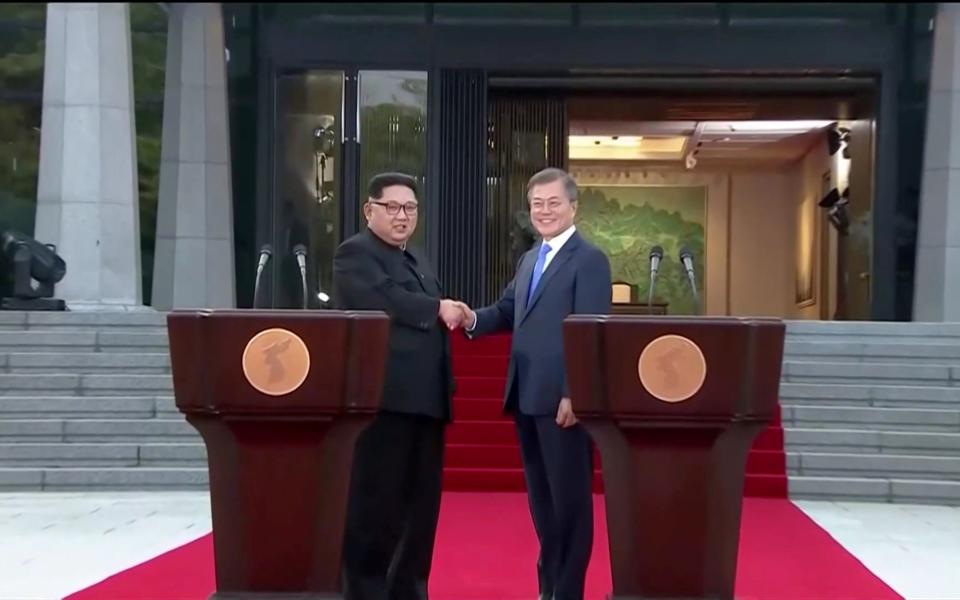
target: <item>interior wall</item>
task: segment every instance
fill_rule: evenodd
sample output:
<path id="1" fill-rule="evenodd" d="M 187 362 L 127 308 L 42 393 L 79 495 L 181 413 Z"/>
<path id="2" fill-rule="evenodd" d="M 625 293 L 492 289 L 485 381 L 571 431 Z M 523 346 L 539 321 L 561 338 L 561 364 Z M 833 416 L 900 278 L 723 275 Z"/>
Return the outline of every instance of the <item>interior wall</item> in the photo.
<path id="1" fill-rule="evenodd" d="M 827 153 L 825 142 L 816 142 L 801 159 L 789 164 L 752 169 L 698 167 L 692 170 L 666 168 L 646 169 L 641 166 L 602 165 L 571 162 L 570 171 L 580 185 L 698 185 L 707 187 L 706 262 L 707 277 L 704 292 L 705 313 L 710 315 L 761 316 L 808 319 L 827 319 L 832 315 L 836 276 L 831 268 L 835 262 L 835 248 L 831 246 L 832 230 L 826 222 L 824 211 L 816 205 L 822 197 L 823 175 L 829 174 L 831 182 L 836 178 L 833 162 Z M 801 255 L 800 239 L 807 241 L 813 298 L 798 304 L 797 293 Z M 806 231 L 799 220 L 803 210 L 809 211 Z M 679 260 L 675 256 L 664 260 Z"/>
<path id="2" fill-rule="evenodd" d="M 814 286 L 812 303 L 794 303 L 793 319 L 832 319 L 836 306 L 835 299 L 836 279 L 836 233 L 827 220 L 826 211 L 817 205 L 827 191 L 837 185 L 838 176 L 845 176 L 838 172 L 838 164 L 829 156 L 825 139 L 821 138 L 817 143 L 813 144 L 806 154 L 798 163 L 796 169 L 797 185 L 796 204 L 797 216 L 805 209 L 812 209 L 814 217 L 812 222 L 815 226 L 812 236 L 814 257 L 812 279 Z M 798 262 L 801 245 L 799 237 L 803 228 L 798 225 L 794 230 Z M 791 279 L 791 289 L 795 294 L 797 290 L 796 279 Z"/>
<path id="3" fill-rule="evenodd" d="M 729 290 L 731 300 L 729 314 L 736 316 L 788 316 L 794 289 L 793 252 L 794 246 L 794 172 L 790 169 L 777 169 L 766 171 L 735 171 L 730 173 L 732 196 L 729 227 L 731 240 Z"/>

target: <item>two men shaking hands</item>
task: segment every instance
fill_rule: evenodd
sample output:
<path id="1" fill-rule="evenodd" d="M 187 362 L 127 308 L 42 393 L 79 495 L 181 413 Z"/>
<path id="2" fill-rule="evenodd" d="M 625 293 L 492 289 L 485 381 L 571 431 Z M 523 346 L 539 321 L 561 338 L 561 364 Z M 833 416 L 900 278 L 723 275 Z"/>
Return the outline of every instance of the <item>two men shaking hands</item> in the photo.
<path id="1" fill-rule="evenodd" d="M 609 314 L 612 299 L 611 270 L 606 254 L 576 232 L 577 186 L 570 174 L 550 167 L 535 174 L 526 186 L 530 220 L 540 239 L 520 258 L 513 278 L 493 305 L 474 309 L 458 300 L 443 297 L 441 284 L 425 255 L 408 243 L 416 227 L 419 209 L 416 180 L 404 174 L 386 173 L 373 177 L 364 209 L 368 229 L 341 243 L 334 259 L 334 297 L 339 309 L 384 311 L 390 318 L 390 341 L 381 406 L 375 421 L 359 437 L 355 450 L 344 549 L 344 593 L 346 600 L 424 600 L 426 593 L 440 504 L 445 427 L 452 419 L 453 378 L 449 335 L 458 329 L 469 339 L 497 333 L 511 333 L 511 350 L 504 394 L 504 412 L 513 416 L 540 553 L 538 565 L 540 600 L 582 600 L 593 538 L 593 446 L 588 434 L 577 421 L 565 372 L 562 323 L 569 314 Z"/>
<path id="2" fill-rule="evenodd" d="M 476 314 L 472 311 L 468 305 L 460 301 L 449 299 L 443 299 L 440 304 L 440 310 L 439 315 L 448 328 L 452 331 L 459 328 L 472 329 L 476 320 Z"/>

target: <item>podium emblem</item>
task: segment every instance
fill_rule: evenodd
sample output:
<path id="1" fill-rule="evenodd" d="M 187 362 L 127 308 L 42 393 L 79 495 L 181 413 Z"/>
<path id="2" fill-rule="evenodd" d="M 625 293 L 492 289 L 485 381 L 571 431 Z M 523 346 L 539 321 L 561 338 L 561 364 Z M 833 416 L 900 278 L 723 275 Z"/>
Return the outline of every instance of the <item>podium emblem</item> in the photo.
<path id="1" fill-rule="evenodd" d="M 682 402 L 689 399 L 700 390 L 704 382 L 706 373 L 706 361 L 702 351 L 696 343 L 683 336 L 671 334 L 657 337 L 647 345 L 641 353 L 638 363 L 639 377 L 644 388 L 653 396 L 662 401 L 672 403 Z"/>
<path id="2" fill-rule="evenodd" d="M 262 393 L 273 396 L 281 396 L 293 392 L 303 384 L 310 370 L 310 355 L 306 345 L 300 337 L 291 331 L 280 328 L 270 328 L 257 333 L 247 344 L 242 357 L 243 372 L 249 384 Z"/>

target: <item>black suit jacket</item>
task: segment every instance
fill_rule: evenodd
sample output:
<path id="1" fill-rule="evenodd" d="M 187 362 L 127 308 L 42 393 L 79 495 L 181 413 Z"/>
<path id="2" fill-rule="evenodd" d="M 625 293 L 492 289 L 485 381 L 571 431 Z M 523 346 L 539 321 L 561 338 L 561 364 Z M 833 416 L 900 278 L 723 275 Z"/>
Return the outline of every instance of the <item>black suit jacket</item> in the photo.
<path id="1" fill-rule="evenodd" d="M 405 251 L 384 242 L 369 230 L 365 230 L 342 242 L 335 253 L 333 279 L 333 303 L 341 310 L 383 310 L 391 319 L 388 355 L 380 410 L 423 415 L 445 420 L 452 418 L 451 400 L 454 390 L 448 332 L 438 314 L 442 290 L 439 281 L 425 258 L 419 251 L 408 246 Z"/>
<path id="2" fill-rule="evenodd" d="M 604 252 L 574 232 L 543 273 L 528 306 L 527 297 L 540 247 L 539 242 L 521 258 L 515 277 L 507 286 L 498 302 L 492 306 L 476 310 L 477 322 L 469 337 L 504 331 L 512 331 L 512 346 L 505 395 L 505 410 L 512 411 L 518 407 L 523 414 L 555 417 L 561 398 L 570 396 L 565 367 L 563 321 L 569 314 L 610 314 L 612 291 L 610 263 Z"/>

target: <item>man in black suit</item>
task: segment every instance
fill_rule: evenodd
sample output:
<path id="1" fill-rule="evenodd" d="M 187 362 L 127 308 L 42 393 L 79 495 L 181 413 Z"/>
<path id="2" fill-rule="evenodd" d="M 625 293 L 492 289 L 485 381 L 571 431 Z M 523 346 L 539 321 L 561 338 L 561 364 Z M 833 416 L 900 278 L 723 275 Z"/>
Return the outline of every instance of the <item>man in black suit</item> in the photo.
<path id="1" fill-rule="evenodd" d="M 342 310 L 384 310 L 391 320 L 388 355 L 380 411 L 356 443 L 344 544 L 343 585 L 346 600 L 401 600 L 426 599 L 441 494 L 444 430 L 451 417 L 451 399 L 454 389 L 447 324 L 457 325 L 463 313 L 452 300 L 441 300 L 441 285 L 422 253 L 406 244 L 417 228 L 418 206 L 415 180 L 404 174 L 388 173 L 375 176 L 369 184 L 369 197 L 363 208 L 368 228 L 340 244 L 334 257 L 334 303 Z"/>
<path id="2" fill-rule="evenodd" d="M 574 225 L 578 187 L 564 170 L 550 168 L 533 175 L 527 189 L 531 220 L 542 240 L 522 256 L 515 276 L 495 305 L 474 311 L 461 303 L 467 335 L 473 337 L 500 331 L 512 331 L 512 344 L 505 398 L 505 411 L 514 413 L 523 462 L 531 512 L 541 548 L 538 564 L 540 598 L 544 600 L 582 600 L 584 592 L 585 576 L 592 548 L 593 532 L 592 492 L 593 448 L 587 432 L 578 424 L 571 402 L 564 362 L 563 321 L 570 314 L 609 314 L 611 306 L 612 284 L 610 262 L 601 250 L 579 236 Z"/>

